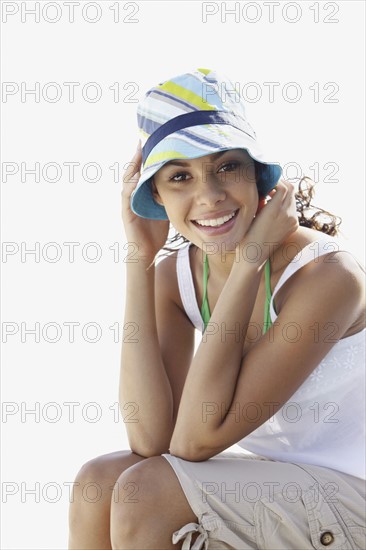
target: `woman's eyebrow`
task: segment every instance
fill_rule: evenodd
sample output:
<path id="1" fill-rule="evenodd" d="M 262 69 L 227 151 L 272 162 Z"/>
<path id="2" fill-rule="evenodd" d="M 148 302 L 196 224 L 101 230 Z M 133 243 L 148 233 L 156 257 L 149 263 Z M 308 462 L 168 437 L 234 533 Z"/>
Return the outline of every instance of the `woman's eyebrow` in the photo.
<path id="1" fill-rule="evenodd" d="M 189 160 L 185 161 L 175 160 L 170 160 L 172 161 L 168 161 L 164 166 L 165 167 L 173 165 L 179 166 L 183 167 L 189 165 Z M 227 150 L 226 150 L 213 154 L 209 156 L 212 156 L 212 160 L 215 160 L 227 152 Z"/>

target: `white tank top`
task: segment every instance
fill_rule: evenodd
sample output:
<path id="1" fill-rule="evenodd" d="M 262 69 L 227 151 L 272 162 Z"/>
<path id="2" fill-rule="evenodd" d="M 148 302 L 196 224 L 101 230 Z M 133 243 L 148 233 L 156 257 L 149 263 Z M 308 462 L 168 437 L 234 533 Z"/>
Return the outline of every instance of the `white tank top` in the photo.
<path id="1" fill-rule="evenodd" d="M 331 468 L 366 480 L 366 454 L 365 345 L 366 329 L 338 341 L 298 389 L 279 411 L 237 444 L 248 451 L 275 460 L 316 465 Z M 303 248 L 287 266 L 274 289 L 270 305 L 270 312 L 272 324 L 277 317 L 273 305 L 274 297 L 283 284 L 299 269 L 314 259 L 336 250 L 345 250 L 336 239 L 319 232 L 318 240 Z M 189 259 L 190 242 L 179 250 L 177 257 L 177 276 L 181 299 L 187 315 L 197 330 L 204 332 L 204 325 L 196 299 Z M 248 409 L 248 418 L 255 417 L 255 409 Z M 246 414 L 246 410 L 239 413 Z"/>

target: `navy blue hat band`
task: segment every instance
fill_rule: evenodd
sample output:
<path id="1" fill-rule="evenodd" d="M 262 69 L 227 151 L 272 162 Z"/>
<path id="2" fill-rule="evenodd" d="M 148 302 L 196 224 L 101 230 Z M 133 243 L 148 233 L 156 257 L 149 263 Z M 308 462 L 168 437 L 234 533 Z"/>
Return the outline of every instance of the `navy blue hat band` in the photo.
<path id="1" fill-rule="evenodd" d="M 244 121 L 239 117 L 224 111 L 208 110 L 206 111 L 195 111 L 180 115 L 168 121 L 161 126 L 152 134 L 150 136 L 142 149 L 142 163 L 144 164 L 150 153 L 155 146 L 166 137 L 182 129 L 194 126 L 209 124 L 227 124 L 240 130 L 255 140 L 254 136 L 242 128 L 246 125 L 246 121 Z"/>

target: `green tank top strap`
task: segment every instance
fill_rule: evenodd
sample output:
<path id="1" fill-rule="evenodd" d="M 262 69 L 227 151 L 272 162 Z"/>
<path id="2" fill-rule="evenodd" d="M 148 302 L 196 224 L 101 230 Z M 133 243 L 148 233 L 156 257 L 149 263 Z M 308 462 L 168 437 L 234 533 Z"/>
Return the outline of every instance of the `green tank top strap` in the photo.
<path id="1" fill-rule="evenodd" d="M 270 304 L 272 296 L 271 292 L 270 281 L 270 262 L 269 257 L 265 265 L 265 286 L 266 294 L 264 312 L 264 321 L 262 334 L 265 334 L 272 324 L 270 314 Z"/>
<path id="2" fill-rule="evenodd" d="M 205 329 L 206 328 L 211 316 L 208 302 L 207 293 L 207 284 L 209 271 L 208 258 L 206 254 L 204 254 L 203 275 L 203 297 L 201 311 L 201 315 L 204 322 Z"/>
<path id="3" fill-rule="evenodd" d="M 262 334 L 265 334 L 272 324 L 270 316 L 270 305 L 272 294 L 271 296 L 270 279 L 270 260 L 268 259 L 265 265 L 265 287 L 266 295 L 264 311 L 264 319 L 263 330 Z M 203 274 L 203 296 L 201 310 L 201 314 L 204 324 L 205 330 L 210 319 L 211 315 L 208 302 L 207 293 L 207 286 L 209 271 L 208 257 L 204 253 Z"/>

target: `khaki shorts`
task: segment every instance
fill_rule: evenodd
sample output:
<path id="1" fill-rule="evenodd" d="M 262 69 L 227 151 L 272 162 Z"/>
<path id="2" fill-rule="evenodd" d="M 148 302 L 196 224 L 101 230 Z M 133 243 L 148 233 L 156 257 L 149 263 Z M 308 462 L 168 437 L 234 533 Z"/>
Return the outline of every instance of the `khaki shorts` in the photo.
<path id="1" fill-rule="evenodd" d="M 177 476 L 188 502 L 198 521 L 183 526 L 172 535 L 172 542 L 183 550 L 230 549 L 306 550 L 310 549 L 351 550 L 366 549 L 365 509 L 366 505 L 365 480 L 328 468 L 300 463 L 282 462 L 244 453 L 225 451 L 208 460 L 201 462 L 189 462 L 166 453 L 162 455 L 169 463 Z M 192 536 L 197 533 L 197 538 Z"/>

